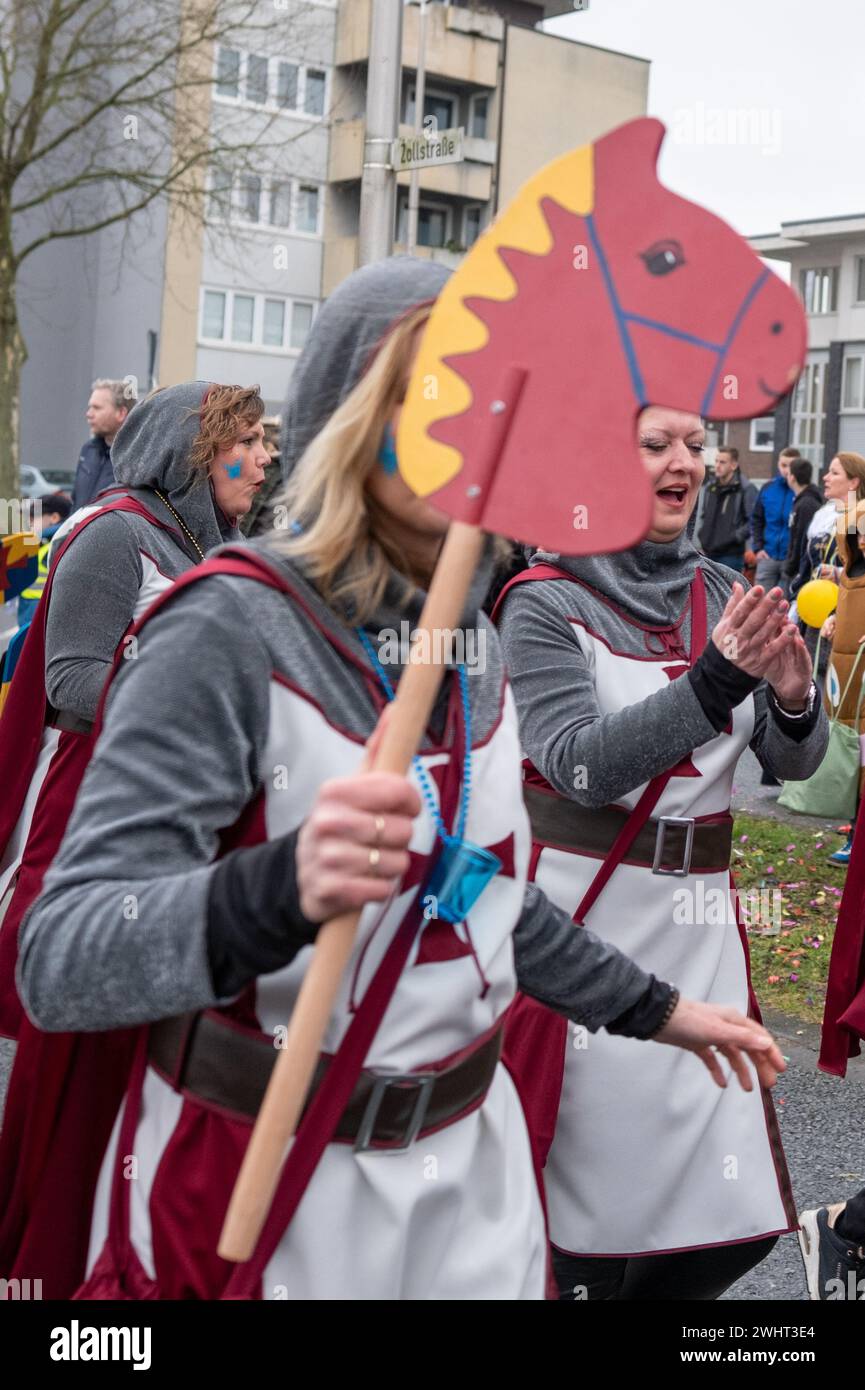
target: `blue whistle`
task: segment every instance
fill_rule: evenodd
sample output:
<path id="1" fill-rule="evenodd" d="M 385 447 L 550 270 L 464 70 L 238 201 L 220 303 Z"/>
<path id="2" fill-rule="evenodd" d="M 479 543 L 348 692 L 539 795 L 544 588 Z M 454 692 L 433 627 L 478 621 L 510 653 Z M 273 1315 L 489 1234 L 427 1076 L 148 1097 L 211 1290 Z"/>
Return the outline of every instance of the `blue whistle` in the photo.
<path id="1" fill-rule="evenodd" d="M 432 870 L 423 895 L 432 895 L 438 900 L 434 916 L 454 924 L 464 921 L 492 878 L 502 869 L 502 861 L 492 852 L 469 842 L 452 839 L 446 842 Z"/>

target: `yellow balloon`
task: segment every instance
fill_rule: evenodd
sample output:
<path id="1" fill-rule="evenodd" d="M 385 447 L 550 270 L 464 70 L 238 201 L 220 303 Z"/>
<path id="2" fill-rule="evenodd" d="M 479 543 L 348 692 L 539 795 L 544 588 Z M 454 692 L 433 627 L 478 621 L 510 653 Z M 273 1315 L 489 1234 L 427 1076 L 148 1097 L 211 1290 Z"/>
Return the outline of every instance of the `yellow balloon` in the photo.
<path id="1" fill-rule="evenodd" d="M 806 625 L 819 629 L 837 606 L 839 589 L 837 585 L 826 579 L 817 579 L 804 584 L 795 599 L 799 616 Z"/>

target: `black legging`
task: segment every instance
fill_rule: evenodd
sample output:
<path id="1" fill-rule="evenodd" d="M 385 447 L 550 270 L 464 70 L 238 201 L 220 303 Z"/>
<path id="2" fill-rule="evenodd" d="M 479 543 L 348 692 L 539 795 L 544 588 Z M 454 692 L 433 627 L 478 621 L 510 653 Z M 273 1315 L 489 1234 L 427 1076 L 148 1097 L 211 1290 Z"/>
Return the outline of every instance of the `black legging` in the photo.
<path id="1" fill-rule="evenodd" d="M 569 1255 L 552 1247 L 553 1266 L 561 1301 L 600 1300 L 715 1300 L 739 1278 L 765 1258 L 776 1244 L 777 1236 L 764 1239 L 678 1253 L 617 1258 L 597 1258 Z"/>

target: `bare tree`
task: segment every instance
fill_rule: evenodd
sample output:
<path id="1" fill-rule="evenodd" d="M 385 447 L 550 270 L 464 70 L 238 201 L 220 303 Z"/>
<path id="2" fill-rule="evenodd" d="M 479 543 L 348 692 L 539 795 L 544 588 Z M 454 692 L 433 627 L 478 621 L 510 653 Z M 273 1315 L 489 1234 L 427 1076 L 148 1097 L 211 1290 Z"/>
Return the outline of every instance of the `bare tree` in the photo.
<path id="1" fill-rule="evenodd" d="M 17 491 L 20 379 L 27 353 L 19 315 L 19 275 L 23 262 L 52 240 L 85 237 L 144 213 L 161 199 L 168 199 L 174 226 L 202 226 L 207 169 L 215 185 L 224 188 L 251 153 L 286 143 L 275 131 L 273 110 L 220 109 L 218 122 L 212 118 L 211 101 L 217 48 L 264 47 L 276 31 L 284 45 L 287 25 L 297 24 L 296 47 L 302 54 L 306 18 L 315 24 L 315 13 L 296 0 L 186 0 L 9 0 L 0 13 L 0 496 L 13 497 Z"/>

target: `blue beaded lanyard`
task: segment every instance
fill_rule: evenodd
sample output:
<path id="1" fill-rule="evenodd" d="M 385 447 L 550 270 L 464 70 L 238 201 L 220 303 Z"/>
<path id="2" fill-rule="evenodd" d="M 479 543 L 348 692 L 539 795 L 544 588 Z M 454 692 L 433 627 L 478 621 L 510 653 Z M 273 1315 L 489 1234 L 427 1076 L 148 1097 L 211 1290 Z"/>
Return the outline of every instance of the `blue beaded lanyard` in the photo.
<path id="1" fill-rule="evenodd" d="M 434 866 L 424 890 L 435 901 L 435 910 L 432 915 L 454 923 L 462 922 L 489 882 L 502 867 L 502 861 L 490 851 L 466 841 L 464 837 L 468 814 L 471 785 L 471 717 L 467 673 L 464 664 L 457 667 L 461 699 L 465 745 L 460 802 L 456 833 L 451 836 L 444 824 L 430 779 L 419 755 L 414 756 L 413 763 L 424 799 L 436 826 L 437 834 L 444 847 Z M 394 688 L 367 633 L 359 625 L 356 630 L 379 678 L 389 701 L 395 700 Z"/>
<path id="2" fill-rule="evenodd" d="M 465 744 L 460 804 L 456 833 L 452 836 L 445 827 L 429 777 L 419 755 L 414 756 L 412 765 L 417 774 L 423 796 L 437 829 L 438 837 L 446 844 L 463 841 L 469 806 L 471 777 L 471 714 L 466 667 L 460 664 L 457 669 L 461 698 Z M 381 682 L 390 703 L 395 699 L 395 690 L 366 631 L 358 626 L 356 630 Z"/>

